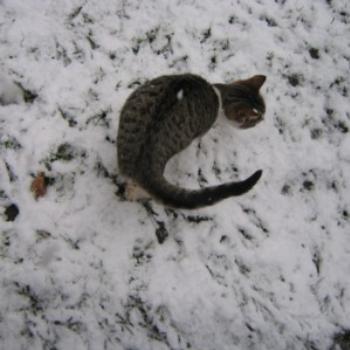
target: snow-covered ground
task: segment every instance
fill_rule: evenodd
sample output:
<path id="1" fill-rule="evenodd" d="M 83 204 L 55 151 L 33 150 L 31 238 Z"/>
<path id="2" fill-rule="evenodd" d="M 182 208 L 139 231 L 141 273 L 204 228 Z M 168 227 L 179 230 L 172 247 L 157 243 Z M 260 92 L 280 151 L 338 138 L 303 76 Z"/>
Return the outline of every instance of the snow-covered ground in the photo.
<path id="1" fill-rule="evenodd" d="M 0 349 L 150 350 L 189 349 L 201 350 L 264 349 L 350 349 L 350 105 L 350 4 L 348 0 L 253 0 L 249 1 L 235 0 L 103 0 L 0 0 L 0 345 Z M 259 73 L 268 77 L 263 89 L 267 110 L 265 121 L 249 131 L 218 126 L 172 161 L 167 169 L 169 178 L 183 186 L 196 187 L 246 177 L 259 168 L 265 170 L 262 179 L 250 193 L 204 209 L 193 211 L 167 210 L 153 202 L 145 205 L 123 201 L 116 162 L 116 136 L 120 109 L 127 96 L 141 83 L 158 75 L 184 72 L 198 73 L 213 83 L 243 78 Z M 39 173 L 47 188 L 36 201 L 30 187 Z"/>

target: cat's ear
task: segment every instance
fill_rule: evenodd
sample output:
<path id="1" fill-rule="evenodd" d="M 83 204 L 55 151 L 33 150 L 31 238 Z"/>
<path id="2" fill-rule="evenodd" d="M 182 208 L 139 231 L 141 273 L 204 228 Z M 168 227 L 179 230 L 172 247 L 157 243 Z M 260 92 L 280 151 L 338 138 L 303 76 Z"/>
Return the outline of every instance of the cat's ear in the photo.
<path id="1" fill-rule="evenodd" d="M 266 79 L 266 76 L 264 75 L 256 75 L 250 78 L 245 81 L 247 85 L 248 85 L 254 89 L 254 90 L 259 91 L 261 87 L 264 83 Z"/>

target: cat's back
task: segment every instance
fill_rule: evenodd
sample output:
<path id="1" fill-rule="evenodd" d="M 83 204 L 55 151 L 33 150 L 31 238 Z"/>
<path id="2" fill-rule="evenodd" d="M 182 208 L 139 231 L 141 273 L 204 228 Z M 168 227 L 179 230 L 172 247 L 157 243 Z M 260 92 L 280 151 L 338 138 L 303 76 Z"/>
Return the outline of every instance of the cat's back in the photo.
<path id="1" fill-rule="evenodd" d="M 190 74 L 185 74 L 181 75 L 168 75 L 159 77 L 149 81 L 139 87 L 129 96 L 122 109 L 120 117 L 117 142 L 118 152 L 118 162 L 122 172 L 128 172 L 126 167 L 130 167 L 132 162 L 136 160 L 142 149 L 149 140 L 149 135 L 154 132 L 165 119 L 172 117 L 170 112 L 176 106 L 180 104 L 184 105 L 190 105 L 188 108 L 200 112 L 205 104 L 203 102 L 208 100 L 208 96 L 215 99 L 216 97 L 210 84 L 205 80 L 198 76 Z"/>
<path id="2" fill-rule="evenodd" d="M 186 94 L 187 98 L 195 97 L 199 98 L 212 90 L 211 85 L 201 77 L 191 74 L 183 74 L 181 75 L 164 75 L 149 81 L 137 88 L 127 99 L 122 109 L 120 119 L 120 124 L 121 128 L 134 123 L 146 125 L 160 118 L 167 117 L 163 114 L 177 103 Z"/>

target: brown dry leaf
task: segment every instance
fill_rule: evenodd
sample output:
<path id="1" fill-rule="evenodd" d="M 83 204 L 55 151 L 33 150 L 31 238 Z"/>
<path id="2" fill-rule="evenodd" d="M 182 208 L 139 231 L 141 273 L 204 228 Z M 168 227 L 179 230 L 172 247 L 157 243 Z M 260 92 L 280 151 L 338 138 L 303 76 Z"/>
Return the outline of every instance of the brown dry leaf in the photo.
<path id="1" fill-rule="evenodd" d="M 47 189 L 47 185 L 44 172 L 39 172 L 32 182 L 31 186 L 31 190 L 33 193 L 36 200 L 40 197 L 41 197 L 45 196 Z"/>

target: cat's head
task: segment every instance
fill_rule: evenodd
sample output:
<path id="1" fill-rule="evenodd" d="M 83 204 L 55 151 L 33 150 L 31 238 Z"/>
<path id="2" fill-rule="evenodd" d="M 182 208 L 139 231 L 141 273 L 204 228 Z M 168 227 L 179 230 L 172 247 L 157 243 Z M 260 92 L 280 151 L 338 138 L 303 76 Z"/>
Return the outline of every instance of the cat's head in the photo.
<path id="1" fill-rule="evenodd" d="M 265 109 L 265 104 L 263 98 L 260 94 L 260 89 L 266 80 L 266 76 L 262 75 L 256 75 L 248 79 L 236 81 L 230 84 L 218 86 L 222 97 L 222 107 L 225 115 L 236 127 L 243 128 L 249 128 L 254 126 L 258 123 L 263 120 Z"/>

